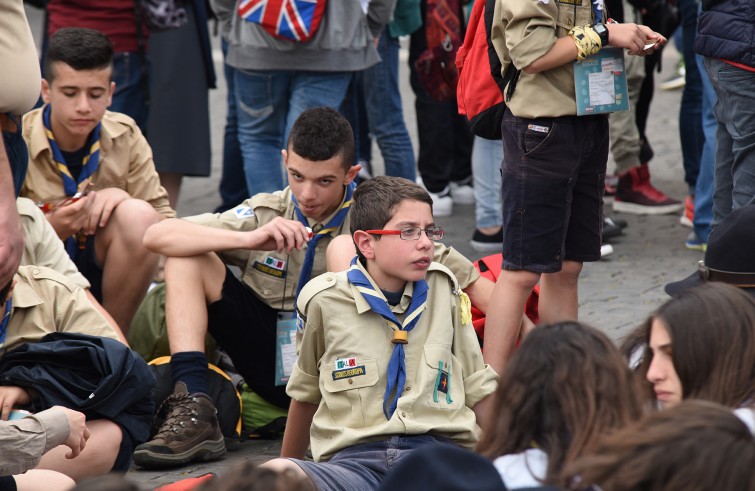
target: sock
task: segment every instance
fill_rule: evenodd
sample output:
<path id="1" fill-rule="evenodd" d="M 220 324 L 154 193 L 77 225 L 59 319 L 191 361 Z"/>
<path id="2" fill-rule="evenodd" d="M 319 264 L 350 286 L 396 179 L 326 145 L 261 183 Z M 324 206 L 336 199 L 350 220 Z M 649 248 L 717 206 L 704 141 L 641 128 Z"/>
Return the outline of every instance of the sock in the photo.
<path id="1" fill-rule="evenodd" d="M 180 381 L 186 384 L 189 394 L 198 392 L 208 394 L 208 360 L 204 352 L 192 351 L 190 352 L 180 352 L 172 355 L 170 363 L 173 373 L 173 378 L 174 384 Z"/>

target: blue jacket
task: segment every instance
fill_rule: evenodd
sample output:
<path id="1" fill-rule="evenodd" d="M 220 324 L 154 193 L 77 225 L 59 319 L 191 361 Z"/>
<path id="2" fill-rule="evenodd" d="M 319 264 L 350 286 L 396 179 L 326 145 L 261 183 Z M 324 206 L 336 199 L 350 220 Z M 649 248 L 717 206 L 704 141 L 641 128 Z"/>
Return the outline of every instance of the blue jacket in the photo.
<path id="1" fill-rule="evenodd" d="M 751 0 L 702 0 L 702 12 L 699 17 L 698 34 L 695 43 L 695 51 L 704 56 L 738 63 L 755 68 L 755 2 Z"/>

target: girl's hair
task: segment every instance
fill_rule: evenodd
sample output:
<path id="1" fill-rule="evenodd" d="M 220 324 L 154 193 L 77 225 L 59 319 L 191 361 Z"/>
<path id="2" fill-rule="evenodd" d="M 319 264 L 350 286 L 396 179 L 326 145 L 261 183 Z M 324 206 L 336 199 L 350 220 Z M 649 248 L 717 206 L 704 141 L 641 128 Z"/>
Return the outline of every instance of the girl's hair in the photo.
<path id="1" fill-rule="evenodd" d="M 715 403 L 697 400 L 687 400 L 667 410 L 652 413 L 643 420 L 611 435 L 605 436 L 592 454 L 579 459 L 564 470 L 562 484 L 566 490 L 588 489 L 592 484 L 604 491 L 673 491 L 706 490 L 736 491 L 755 488 L 755 440 L 745 424 L 728 409 Z"/>
<path id="2" fill-rule="evenodd" d="M 533 447 L 541 448 L 548 456 L 549 462 L 545 482 L 554 482 L 563 466 L 593 449 L 599 435 L 616 430 L 639 418 L 642 412 L 637 389 L 624 359 L 608 337 L 595 329 L 577 322 L 565 322 L 537 327 L 527 336 L 508 364 L 494 396 L 493 407 L 486 431 L 477 448 L 478 452 L 491 459 L 508 454 L 519 453 Z"/>
<path id="3" fill-rule="evenodd" d="M 752 401 L 755 396 L 755 300 L 748 294 L 733 286 L 721 283 L 711 282 L 685 291 L 665 303 L 638 328 L 643 334 L 644 342 L 649 343 L 652 323 L 656 318 L 664 324 L 670 337 L 673 365 L 681 382 L 683 398 L 695 398 L 715 402 L 731 408 L 735 408 Z M 644 358 L 639 368 L 639 374 L 645 378 L 652 360 L 652 352 L 646 347 Z M 652 386 L 646 381 L 646 393 L 651 400 L 655 397 Z"/>

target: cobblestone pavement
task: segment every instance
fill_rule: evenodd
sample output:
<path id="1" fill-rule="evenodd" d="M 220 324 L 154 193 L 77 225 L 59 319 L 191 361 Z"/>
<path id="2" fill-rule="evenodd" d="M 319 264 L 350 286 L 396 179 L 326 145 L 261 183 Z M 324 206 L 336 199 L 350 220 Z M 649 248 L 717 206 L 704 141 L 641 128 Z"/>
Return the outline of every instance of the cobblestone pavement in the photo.
<path id="1" fill-rule="evenodd" d="M 664 283 L 685 277 L 694 270 L 696 262 L 702 258 L 702 254 L 684 249 L 684 242 L 689 230 L 679 225 L 679 215 L 648 217 L 620 215 L 630 223 L 623 235 L 611 241 L 615 252 L 601 261 L 585 265 L 580 282 L 580 319 L 608 332 L 613 339 L 618 339 L 667 298 L 663 290 Z M 679 142 L 678 113 L 681 91 L 667 91 L 656 90 L 647 131 L 656 154 L 650 165 L 654 184 L 678 200 L 686 195 Z M 226 92 L 222 72 L 222 55 L 214 38 L 214 55 L 219 87 L 210 93 L 213 161 L 211 178 L 185 178 L 178 208 L 179 216 L 186 216 L 213 210 L 220 202 L 217 190 L 220 175 Z M 182 468 L 155 472 L 132 469 L 126 477 L 146 489 L 187 477 L 211 472 L 222 473 L 246 460 L 263 462 L 279 454 L 280 441 L 249 441 L 220 461 L 186 466 Z M 455 206 L 453 216 L 436 220 L 448 232 L 443 242 L 456 248 L 472 259 L 482 257 L 468 245 L 475 227 L 473 206 Z M 416 124 L 413 105 L 414 97 L 409 87 L 406 61 L 407 47 L 404 42 L 401 67 L 402 93 L 407 124 L 416 147 Z M 657 82 L 666 78 L 676 64 L 676 52 L 669 46 L 664 54 L 664 72 L 656 75 Z M 30 22 L 38 35 L 41 28 L 41 16 L 30 8 Z M 373 169 L 383 169 L 379 151 L 375 147 Z M 606 213 L 612 216 L 611 205 L 607 202 Z M 609 173 L 613 168 L 613 163 L 609 161 Z"/>

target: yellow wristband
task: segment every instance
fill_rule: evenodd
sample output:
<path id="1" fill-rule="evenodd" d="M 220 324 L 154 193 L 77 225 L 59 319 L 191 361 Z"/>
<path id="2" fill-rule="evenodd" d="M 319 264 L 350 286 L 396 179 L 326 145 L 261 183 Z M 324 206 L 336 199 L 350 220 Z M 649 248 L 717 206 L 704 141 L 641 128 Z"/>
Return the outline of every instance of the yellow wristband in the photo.
<path id="1" fill-rule="evenodd" d="M 598 34 L 591 26 L 576 26 L 569 31 L 569 34 L 575 42 L 578 52 L 577 59 L 581 61 L 598 52 L 601 48 L 602 43 Z"/>

